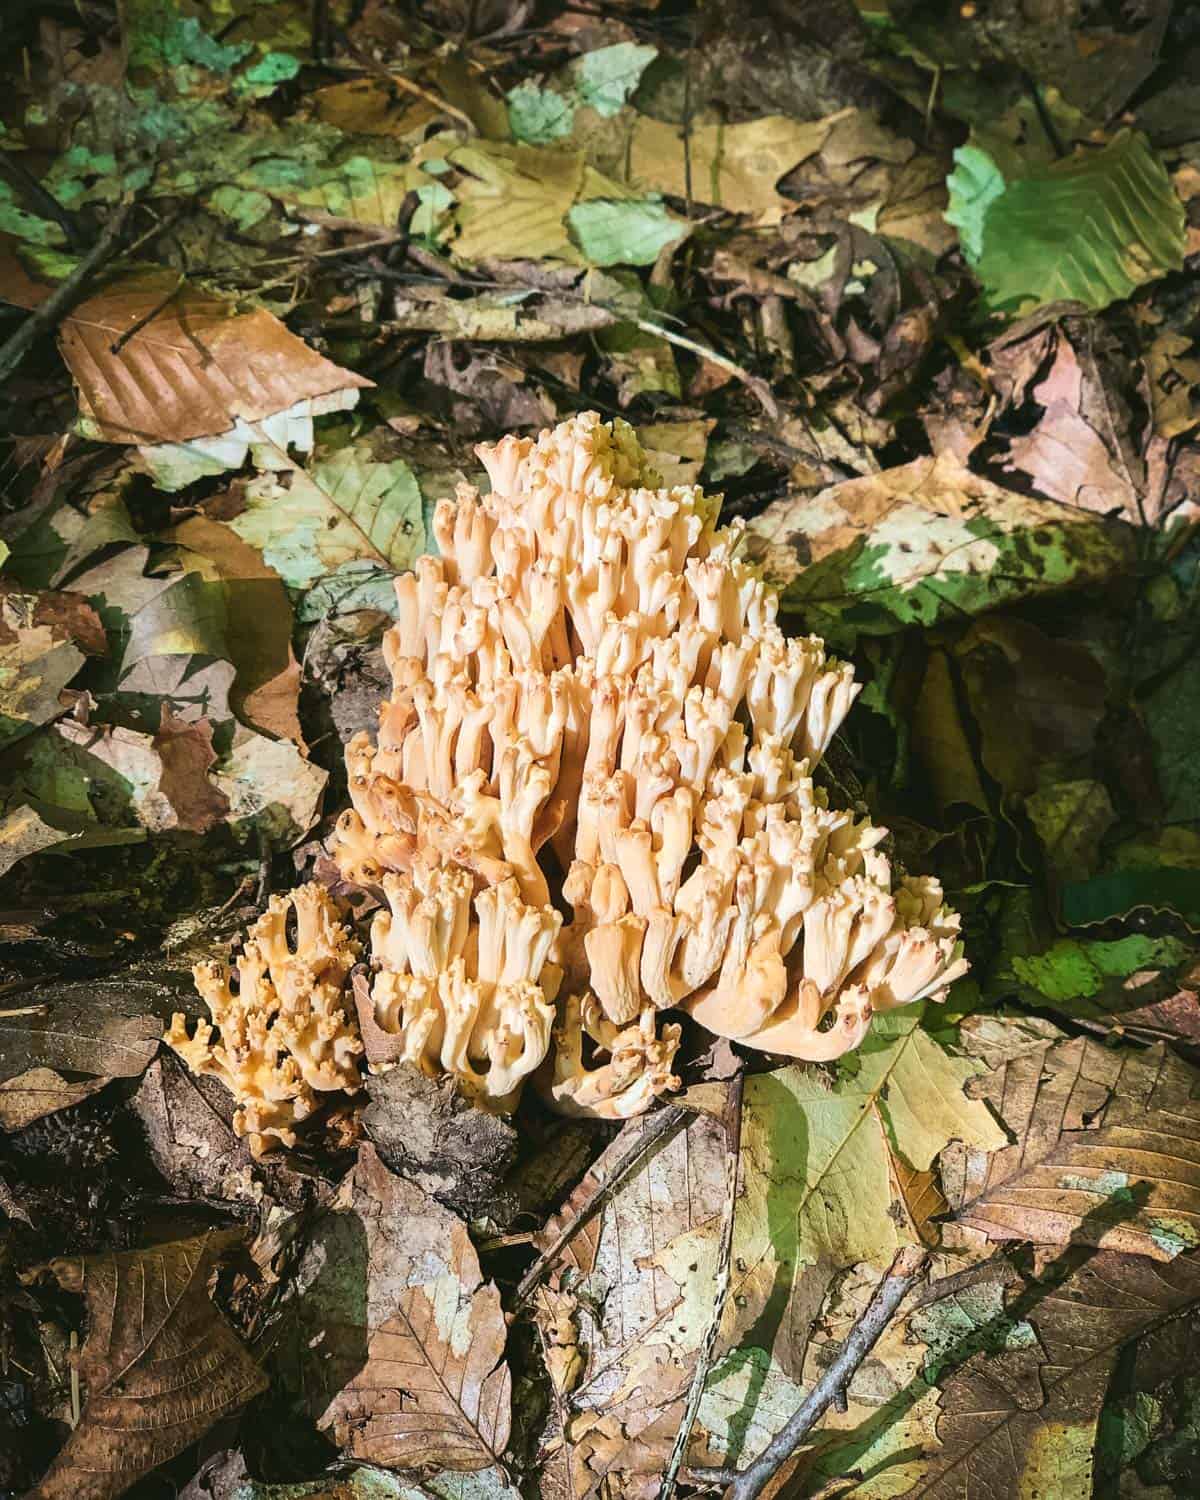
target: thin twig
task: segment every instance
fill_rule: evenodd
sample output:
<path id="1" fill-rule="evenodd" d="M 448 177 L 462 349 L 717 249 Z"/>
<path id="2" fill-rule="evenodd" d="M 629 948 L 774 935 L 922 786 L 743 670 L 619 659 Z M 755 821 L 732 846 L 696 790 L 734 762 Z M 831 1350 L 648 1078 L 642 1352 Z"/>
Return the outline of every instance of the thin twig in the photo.
<path id="1" fill-rule="evenodd" d="M 768 384 L 763 378 L 752 375 L 730 358 L 664 326 L 648 319 L 634 318 L 629 320 L 641 331 L 664 340 L 693 354 L 725 370 L 747 388 L 755 397 L 766 414 L 773 419 L 778 418 L 779 411 Z"/>
<path id="2" fill-rule="evenodd" d="M 88 281 L 116 253 L 122 231 L 133 203 L 127 202 L 119 206 L 110 219 L 97 242 L 71 273 L 24 321 L 0 348 L 0 383 L 8 378 L 40 335 L 53 326 L 79 300 Z"/>
<path id="3" fill-rule="evenodd" d="M 866 1310 L 845 1341 L 838 1355 L 791 1418 L 752 1464 L 739 1474 L 729 1489 L 727 1500 L 757 1500 L 772 1477 L 802 1442 L 834 1400 L 838 1392 L 846 1388 L 853 1376 L 883 1332 L 901 1302 L 923 1271 L 928 1259 L 928 1251 L 921 1247 L 909 1246 L 899 1251 Z"/>
<path id="4" fill-rule="evenodd" d="M 745 1070 L 740 1067 L 730 1082 L 724 1117 L 726 1156 L 725 1196 L 715 1281 L 714 1301 L 709 1323 L 699 1350 L 685 1406 L 669 1462 L 660 1485 L 659 1500 L 671 1500 L 700 1406 L 718 1338 L 730 1287 L 733 1238 L 738 1183 Z"/>
<path id="5" fill-rule="evenodd" d="M 528 1270 L 517 1287 L 514 1300 L 514 1309 L 523 1305 L 549 1270 L 564 1248 L 586 1223 L 591 1220 L 612 1192 L 616 1189 L 652 1146 L 671 1135 L 691 1117 L 692 1112 L 681 1104 L 674 1104 L 648 1119 L 628 1149 L 617 1161 L 586 1203 L 569 1218 L 553 1241 Z"/>
<path id="6" fill-rule="evenodd" d="M 146 312 L 136 319 L 134 323 L 110 344 L 109 352 L 113 355 L 119 354 L 126 344 L 167 308 L 183 287 L 185 282 L 185 274 L 180 270 L 174 287 Z"/>

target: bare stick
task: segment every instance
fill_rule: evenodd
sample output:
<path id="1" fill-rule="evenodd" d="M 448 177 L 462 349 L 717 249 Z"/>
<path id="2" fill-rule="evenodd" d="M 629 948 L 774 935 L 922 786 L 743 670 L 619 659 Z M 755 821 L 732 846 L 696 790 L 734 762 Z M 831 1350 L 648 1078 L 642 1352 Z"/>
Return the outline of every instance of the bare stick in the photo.
<path id="1" fill-rule="evenodd" d="M 739 1474 L 728 1491 L 727 1500 L 757 1500 L 772 1477 L 802 1442 L 841 1390 L 845 1388 L 884 1330 L 901 1302 L 923 1271 L 929 1254 L 923 1247 L 909 1246 L 899 1251 L 862 1317 L 851 1331 L 838 1355 L 788 1422 L 751 1465 Z"/>
<path id="2" fill-rule="evenodd" d="M 725 1198 L 718 1253 L 713 1310 L 698 1355 L 685 1407 L 669 1462 L 660 1486 L 659 1500 L 671 1500 L 702 1399 L 730 1288 L 733 1235 L 737 1196 L 745 1070 L 739 1069 L 730 1082 L 724 1118 L 726 1145 Z"/>
<path id="3" fill-rule="evenodd" d="M 131 204 L 126 203 L 119 206 L 107 223 L 98 241 L 71 273 L 24 321 L 0 348 L 0 382 L 5 381 L 13 372 L 41 333 L 55 325 L 80 297 L 87 282 L 103 264 L 115 254 Z"/>
<path id="4" fill-rule="evenodd" d="M 634 318 L 629 320 L 641 331 L 660 338 L 697 356 L 725 370 L 747 388 L 756 398 L 768 417 L 777 418 L 779 414 L 777 405 L 767 382 L 763 379 L 752 375 L 730 358 L 660 324 L 647 319 Z"/>
<path id="5" fill-rule="evenodd" d="M 586 1203 L 573 1214 L 550 1245 L 538 1258 L 522 1278 L 515 1293 L 514 1308 L 522 1305 L 547 1273 L 563 1249 L 579 1231 L 599 1210 L 608 1197 L 654 1144 L 672 1134 L 691 1117 L 692 1112 L 680 1104 L 673 1104 L 649 1119 L 629 1148 L 617 1161 Z"/>

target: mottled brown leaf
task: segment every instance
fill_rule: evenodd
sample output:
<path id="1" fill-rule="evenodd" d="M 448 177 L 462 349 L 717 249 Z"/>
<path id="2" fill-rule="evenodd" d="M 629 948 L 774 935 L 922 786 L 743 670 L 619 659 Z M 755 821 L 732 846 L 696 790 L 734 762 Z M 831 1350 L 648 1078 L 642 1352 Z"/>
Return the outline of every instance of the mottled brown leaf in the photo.
<path id="1" fill-rule="evenodd" d="M 321 1423 L 350 1456 L 396 1469 L 440 1468 L 469 1472 L 493 1467 L 504 1453 L 510 1429 L 511 1376 L 503 1357 L 507 1329 L 496 1286 L 484 1282 L 465 1226 L 413 1184 L 388 1172 L 371 1146 L 362 1147 L 357 1166 L 340 1193 L 340 1211 L 327 1215 L 315 1235 L 313 1257 L 299 1272 L 301 1287 L 310 1271 L 318 1283 L 297 1309 L 298 1346 L 304 1349 L 300 1377 Z"/>
<path id="2" fill-rule="evenodd" d="M 86 1394 L 80 1422 L 28 1500 L 112 1500 L 143 1475 L 174 1456 L 267 1386 L 266 1379 L 207 1295 L 208 1276 L 221 1253 L 240 1240 L 239 1232 L 226 1232 L 116 1255 L 52 1261 L 47 1268 L 67 1291 L 81 1292 L 87 1301 L 88 1330 L 78 1366 Z"/>
<path id="3" fill-rule="evenodd" d="M 905 1493 L 905 1500 L 1010 1500 L 1017 1495 L 1055 1500 L 1089 1500 L 1092 1494 L 1096 1425 L 1113 1366 L 1121 1347 L 1200 1298 L 1200 1263 L 1190 1256 L 1167 1265 L 1108 1252 L 1090 1255 L 1076 1251 L 1071 1266 L 1055 1265 L 1053 1272 L 1071 1271 L 1064 1281 L 1027 1285 L 1010 1298 L 1002 1321 L 1012 1336 L 1001 1353 L 975 1352 L 944 1384 L 937 1432 L 943 1447 L 930 1458 L 919 1482 Z"/>
<path id="4" fill-rule="evenodd" d="M 1167 1260 L 1200 1243 L 1200 1099 L 1196 1095 L 1197 1071 L 1160 1045 L 1143 1051 L 1116 1051 L 1080 1037 L 1028 1051 L 1001 1064 L 976 1086 L 1010 1128 L 1013 1143 L 992 1153 L 953 1145 L 942 1157 L 943 1182 L 959 1222 L 998 1240 L 1026 1239 L 1045 1244 L 1086 1243 Z"/>

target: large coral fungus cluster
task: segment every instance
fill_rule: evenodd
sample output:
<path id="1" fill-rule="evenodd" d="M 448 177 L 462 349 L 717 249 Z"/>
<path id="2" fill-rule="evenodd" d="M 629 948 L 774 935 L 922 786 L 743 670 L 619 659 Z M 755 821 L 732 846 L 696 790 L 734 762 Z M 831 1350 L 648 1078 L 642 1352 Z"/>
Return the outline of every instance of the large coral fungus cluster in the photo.
<path id="1" fill-rule="evenodd" d="M 393 691 L 381 709 L 377 739 L 361 734 L 346 749 L 351 805 L 339 819 L 331 847 L 344 878 L 387 903 L 372 925 L 369 968 L 353 986 L 369 1059 L 378 1066 L 404 1057 L 430 1073 L 453 1073 L 481 1104 L 508 1109 L 528 1075 L 558 1110 L 612 1118 L 634 1115 L 670 1086 L 681 1027 L 661 1013 L 682 1009 L 710 1031 L 759 1049 L 811 1060 L 832 1059 L 863 1041 L 873 1013 L 927 997 L 939 998 L 963 969 L 956 919 L 932 879 L 893 880 L 878 828 L 830 806 L 810 774 L 857 694 L 850 666 L 829 660 L 818 638 L 787 638 L 776 624 L 777 597 L 737 555 L 738 528 L 717 528 L 718 502 L 693 486 L 661 488 L 630 428 L 585 413 L 532 440 L 511 437 L 479 452 L 492 484 L 485 497 L 465 485 L 434 512 L 438 555 L 397 580 L 398 619 L 384 642 Z"/>
<path id="2" fill-rule="evenodd" d="M 295 1145 L 297 1127 L 317 1109 L 320 1095 L 355 1090 L 360 1086 L 359 1059 L 364 1047 L 344 1003 L 346 981 L 360 949 L 338 918 L 333 902 L 322 887 L 309 883 L 286 897 L 276 896 L 250 932 L 233 974 L 218 962 L 200 963 L 194 971 L 197 987 L 210 1012 L 212 1024 L 201 1019 L 190 1036 L 184 1015 L 176 1013 L 165 1039 L 194 1072 L 218 1077 L 239 1102 L 233 1125 L 238 1135 L 245 1136 L 255 1157 L 277 1144 Z M 289 917 L 294 913 L 295 937 L 289 941 Z"/>
<path id="3" fill-rule="evenodd" d="M 547 1098 L 563 1110 L 614 1117 L 637 1113 L 668 1086 L 680 1029 L 659 1013 L 682 1008 L 712 1031 L 758 1048 L 808 1059 L 831 1059 L 862 1041 L 873 1012 L 942 993 L 964 968 L 954 917 L 932 879 L 893 881 L 878 829 L 830 807 L 809 774 L 857 694 L 850 666 L 829 661 L 819 639 L 786 637 L 776 623 L 776 596 L 737 555 L 738 528 L 717 528 L 717 502 L 694 487 L 659 488 L 630 427 L 585 414 L 533 440 L 509 438 L 479 453 L 492 481 L 486 497 L 465 486 L 435 510 L 438 551 L 397 582 L 398 618 L 384 645 L 394 690 L 381 711 L 377 742 L 362 734 L 347 749 L 352 806 L 339 820 L 332 849 L 347 880 L 385 891 L 393 914 L 377 921 L 373 942 L 377 968 L 366 1023 L 397 1036 L 396 1054 L 458 1073 L 475 1093 L 504 1100 L 535 1063 L 551 1001 L 559 995 L 552 1054 L 536 1077 Z M 509 908 L 505 968 L 492 951 L 492 902 Z M 572 914 L 558 932 L 560 904 Z"/>

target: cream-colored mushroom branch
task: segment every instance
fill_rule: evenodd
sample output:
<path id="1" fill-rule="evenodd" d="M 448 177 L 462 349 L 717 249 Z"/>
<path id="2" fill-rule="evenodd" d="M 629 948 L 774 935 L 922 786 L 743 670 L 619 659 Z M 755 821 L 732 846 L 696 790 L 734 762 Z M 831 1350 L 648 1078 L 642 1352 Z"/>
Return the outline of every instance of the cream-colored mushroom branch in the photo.
<path id="1" fill-rule="evenodd" d="M 355 1091 L 361 1084 L 358 1060 L 364 1048 L 353 1019 L 344 1006 L 346 981 L 360 948 L 337 918 L 335 906 L 323 887 L 309 883 L 286 897 L 273 897 L 266 912 L 252 928 L 236 966 L 236 990 L 225 966 L 216 962 L 200 963 L 194 971 L 197 987 L 217 1028 L 201 1019 L 190 1037 L 184 1015 L 176 1013 L 165 1039 L 195 1073 L 217 1076 L 237 1099 L 234 1127 L 258 1157 L 276 1144 L 295 1145 L 295 1129 L 318 1108 L 320 1094 Z M 296 921 L 293 943 L 288 938 L 289 915 Z"/>
<path id="2" fill-rule="evenodd" d="M 583 414 L 532 440 L 511 437 L 479 452 L 492 484 L 486 497 L 465 486 L 435 509 L 436 556 L 397 580 L 398 620 L 384 642 L 393 687 L 374 740 L 361 734 L 346 749 L 352 806 L 340 817 L 331 847 L 344 877 L 387 901 L 371 929 L 369 974 L 359 975 L 354 997 L 372 1065 L 407 1059 L 430 1072 L 451 1072 L 485 1106 L 510 1109 L 528 1075 L 554 1108 L 611 1119 L 636 1114 L 669 1087 L 681 1028 L 661 1013 L 685 1010 L 710 1031 L 750 1046 L 809 1060 L 831 1059 L 861 1043 L 874 1012 L 943 993 L 964 969 L 956 917 L 932 878 L 893 880 L 877 828 L 829 805 L 809 774 L 857 695 L 851 666 L 828 659 L 818 638 L 787 638 L 776 625 L 777 597 L 737 555 L 739 527 L 717 527 L 718 501 L 692 486 L 661 488 L 629 425 Z"/>

